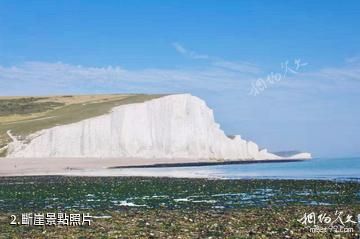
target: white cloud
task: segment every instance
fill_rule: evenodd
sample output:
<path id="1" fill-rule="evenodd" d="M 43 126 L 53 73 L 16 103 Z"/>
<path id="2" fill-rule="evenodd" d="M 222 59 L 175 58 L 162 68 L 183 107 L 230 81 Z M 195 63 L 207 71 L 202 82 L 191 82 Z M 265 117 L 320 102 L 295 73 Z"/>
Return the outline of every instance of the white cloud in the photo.
<path id="1" fill-rule="evenodd" d="M 352 64 L 360 64 L 360 56 L 352 56 L 354 57 L 350 57 L 346 59 L 346 62 Z"/>
<path id="2" fill-rule="evenodd" d="M 183 45 L 177 42 L 175 42 L 172 44 L 177 52 L 183 55 L 192 59 L 202 60 L 206 60 L 210 62 L 213 66 L 223 68 L 229 70 L 252 74 L 260 73 L 262 71 L 258 67 L 252 64 L 245 62 L 226 61 L 220 58 L 211 56 L 204 54 L 200 54 L 194 51 L 186 49 Z"/>
<path id="3" fill-rule="evenodd" d="M 174 47 L 180 53 L 192 58 L 205 60 L 207 65 L 201 68 L 148 68 L 137 70 L 130 70 L 120 66 L 94 67 L 67 64 L 59 62 L 52 63 L 46 62 L 26 62 L 22 64 L 11 66 L 0 66 L 0 95 L 9 95 L 50 94 L 75 93 L 127 92 L 140 93 L 146 93 L 199 92 L 203 91 L 216 92 L 231 91 L 237 94 L 247 96 L 254 80 L 266 77 L 266 73 L 262 73 L 259 67 L 245 62 L 239 64 L 217 58 L 199 54 L 188 50 L 178 43 L 174 43 Z M 280 94 L 288 96 L 295 92 L 299 94 L 314 94 L 319 91 L 333 93 L 340 91 L 358 92 L 360 81 L 360 67 L 354 62 L 346 61 L 343 66 L 323 68 L 315 71 L 308 71 L 306 67 L 298 75 L 290 76 L 268 89 L 270 94 Z M 273 70 L 281 73 L 281 68 Z"/>
<path id="4" fill-rule="evenodd" d="M 243 62 L 245 63 L 232 62 L 228 61 L 218 60 L 219 61 L 214 61 L 213 64 L 215 66 L 223 68 L 230 70 L 241 72 L 256 74 L 261 72 L 259 68 L 249 63 Z"/>
<path id="5" fill-rule="evenodd" d="M 321 69 L 321 70 L 315 73 L 314 75 L 317 76 L 324 78 L 334 79 L 341 80 L 360 80 L 360 67 L 356 66 L 350 66 L 339 67 L 335 68 L 334 67 Z"/>
<path id="6" fill-rule="evenodd" d="M 45 94 L 73 92 L 83 93 L 87 91 L 92 92 L 112 91 L 113 92 L 141 92 L 145 93 L 164 92 L 190 92 L 194 90 L 222 91 L 227 90 L 247 90 L 247 86 L 250 79 L 243 75 L 222 69 L 210 67 L 201 70 L 187 69 L 154 69 L 128 70 L 120 66 L 95 67 L 76 66 L 59 62 L 55 63 L 39 62 L 28 62 L 23 64 L 9 67 L 0 66 L 0 95 L 27 94 Z"/>
<path id="7" fill-rule="evenodd" d="M 199 54 L 193 51 L 187 49 L 180 44 L 181 43 L 174 42 L 173 45 L 176 50 L 176 51 L 185 56 L 189 57 L 193 59 L 209 59 L 211 58 L 207 55 Z"/>

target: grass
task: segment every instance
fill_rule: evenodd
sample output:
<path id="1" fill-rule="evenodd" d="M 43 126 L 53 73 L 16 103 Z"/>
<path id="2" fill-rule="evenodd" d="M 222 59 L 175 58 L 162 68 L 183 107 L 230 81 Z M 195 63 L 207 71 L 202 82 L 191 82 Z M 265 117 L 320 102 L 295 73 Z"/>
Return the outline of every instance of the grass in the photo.
<path id="1" fill-rule="evenodd" d="M 69 124 L 93 117 L 108 113 L 113 107 L 125 104 L 140 103 L 145 101 L 163 96 L 164 95 L 152 95 L 139 94 L 135 95 L 110 95 L 88 96 L 37 97 L 19 98 L 0 98 L 0 129 L 0 147 L 12 142 L 6 132 L 11 129 L 12 134 L 24 139 L 28 135 L 37 131 L 53 127 L 58 125 Z M 0 156 L 5 156 L 6 152 L 4 150 L 0 152 Z"/>
<path id="2" fill-rule="evenodd" d="M 0 157 L 5 157 L 7 154 L 7 148 L 6 148 L 2 150 L 0 150 Z"/>
<path id="3" fill-rule="evenodd" d="M 8 99 L 0 99 L 0 116 L 6 116 L 16 114 L 22 114 L 22 115 L 42 112 L 54 109 L 54 108 L 59 107 L 64 105 L 64 103 L 54 102 L 50 101 L 44 102 L 37 102 L 40 100 L 45 98 L 41 98 L 29 97 L 28 98 Z"/>

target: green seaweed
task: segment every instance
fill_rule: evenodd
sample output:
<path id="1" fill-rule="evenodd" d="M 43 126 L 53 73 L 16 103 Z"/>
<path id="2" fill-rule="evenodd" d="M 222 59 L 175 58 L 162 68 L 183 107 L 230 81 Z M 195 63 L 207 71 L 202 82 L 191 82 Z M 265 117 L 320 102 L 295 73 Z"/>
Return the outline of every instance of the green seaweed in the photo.
<path id="1" fill-rule="evenodd" d="M 360 184 L 356 181 L 294 180 L 226 180 L 120 177 L 44 177 L 0 177 L 0 238 L 330 238 L 335 237 L 333 233 L 316 234 L 309 232 L 309 228 L 297 221 L 306 213 L 314 212 L 334 215 L 336 210 L 341 210 L 346 215 L 356 216 L 360 209 Z M 106 215 L 111 217 L 94 219 L 93 225 L 80 227 L 53 227 L 15 226 L 9 224 L 11 214 L 19 215 L 25 212 L 73 212 L 84 213 L 88 212 L 92 215 Z M 356 238 L 358 230 L 353 224 L 354 232 L 339 235 L 345 238 Z M 121 205 L 121 200 L 145 206 L 131 207 Z M 188 198 L 190 201 L 175 201 L 181 198 Z M 212 199 L 217 202 L 209 203 Z"/>

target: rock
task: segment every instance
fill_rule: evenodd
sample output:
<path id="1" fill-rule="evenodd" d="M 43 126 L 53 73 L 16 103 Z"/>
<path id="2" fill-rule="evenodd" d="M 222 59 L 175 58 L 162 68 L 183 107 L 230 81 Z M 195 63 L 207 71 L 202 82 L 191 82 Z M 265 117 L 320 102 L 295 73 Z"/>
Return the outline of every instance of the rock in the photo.
<path id="1" fill-rule="evenodd" d="M 166 96 L 141 103 L 136 103 L 114 107 L 110 113 L 71 124 L 57 126 L 52 128 L 39 131 L 27 137 L 24 141 L 14 140 L 9 144 L 7 157 L 96 157 L 155 158 L 220 159 L 230 160 L 273 159 L 281 159 L 282 157 L 268 152 L 264 149 L 260 150 L 255 142 L 243 140 L 239 135 L 232 138 L 226 136 L 214 119 L 213 112 L 200 98 L 187 94 L 178 94 Z"/>

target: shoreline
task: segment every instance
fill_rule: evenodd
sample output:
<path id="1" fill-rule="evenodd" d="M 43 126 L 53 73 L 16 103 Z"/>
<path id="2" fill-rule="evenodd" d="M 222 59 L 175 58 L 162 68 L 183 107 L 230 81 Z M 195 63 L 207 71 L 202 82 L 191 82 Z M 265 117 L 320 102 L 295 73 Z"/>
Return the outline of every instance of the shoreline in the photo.
<path id="1" fill-rule="evenodd" d="M 270 160 L 237 160 L 219 161 L 211 162 L 213 161 L 205 162 L 196 162 L 174 163 L 160 163 L 148 165 L 122 166 L 109 167 L 109 169 L 136 168 L 157 168 L 170 167 L 168 168 L 177 167 L 199 167 L 206 166 L 221 165 L 242 164 L 246 164 L 267 163 L 281 163 L 294 162 L 305 161 L 309 159 L 272 159 Z"/>
<path id="2" fill-rule="evenodd" d="M 127 175 L 115 176 L 111 175 L 107 176 L 92 175 L 68 174 L 45 174 L 43 175 L 20 175 L 0 176 L 0 184 L 5 182 L 10 181 L 25 179 L 29 179 L 42 180 L 66 178 L 81 179 L 87 180 L 94 179 L 110 179 L 135 180 L 133 181 L 142 180 L 168 180 L 181 181 L 185 180 L 194 181 L 204 181 L 209 182 L 213 181 L 232 182 L 266 182 L 270 183 L 275 182 L 282 182 L 286 183 L 295 182 L 319 182 L 351 184 L 360 184 L 360 178 L 291 178 L 255 177 L 233 178 L 227 178 L 205 177 L 182 177 L 160 176 L 149 176 Z"/>
<path id="3" fill-rule="evenodd" d="M 115 169 L 129 169 L 152 168 L 154 169 L 167 167 L 171 168 L 188 167 L 198 167 L 216 165 L 243 164 L 266 163 L 281 163 L 305 161 L 309 159 L 290 159 L 268 160 L 226 160 L 220 161 L 205 159 L 155 159 L 133 158 L 51 158 L 0 158 L 0 177 L 13 176 L 44 176 L 53 175 L 76 176 L 79 172 L 84 176 L 92 177 L 91 172 Z M 143 176 L 141 175 L 130 175 L 133 176 Z M 90 173 L 87 175 L 83 173 L 85 173 Z"/>

